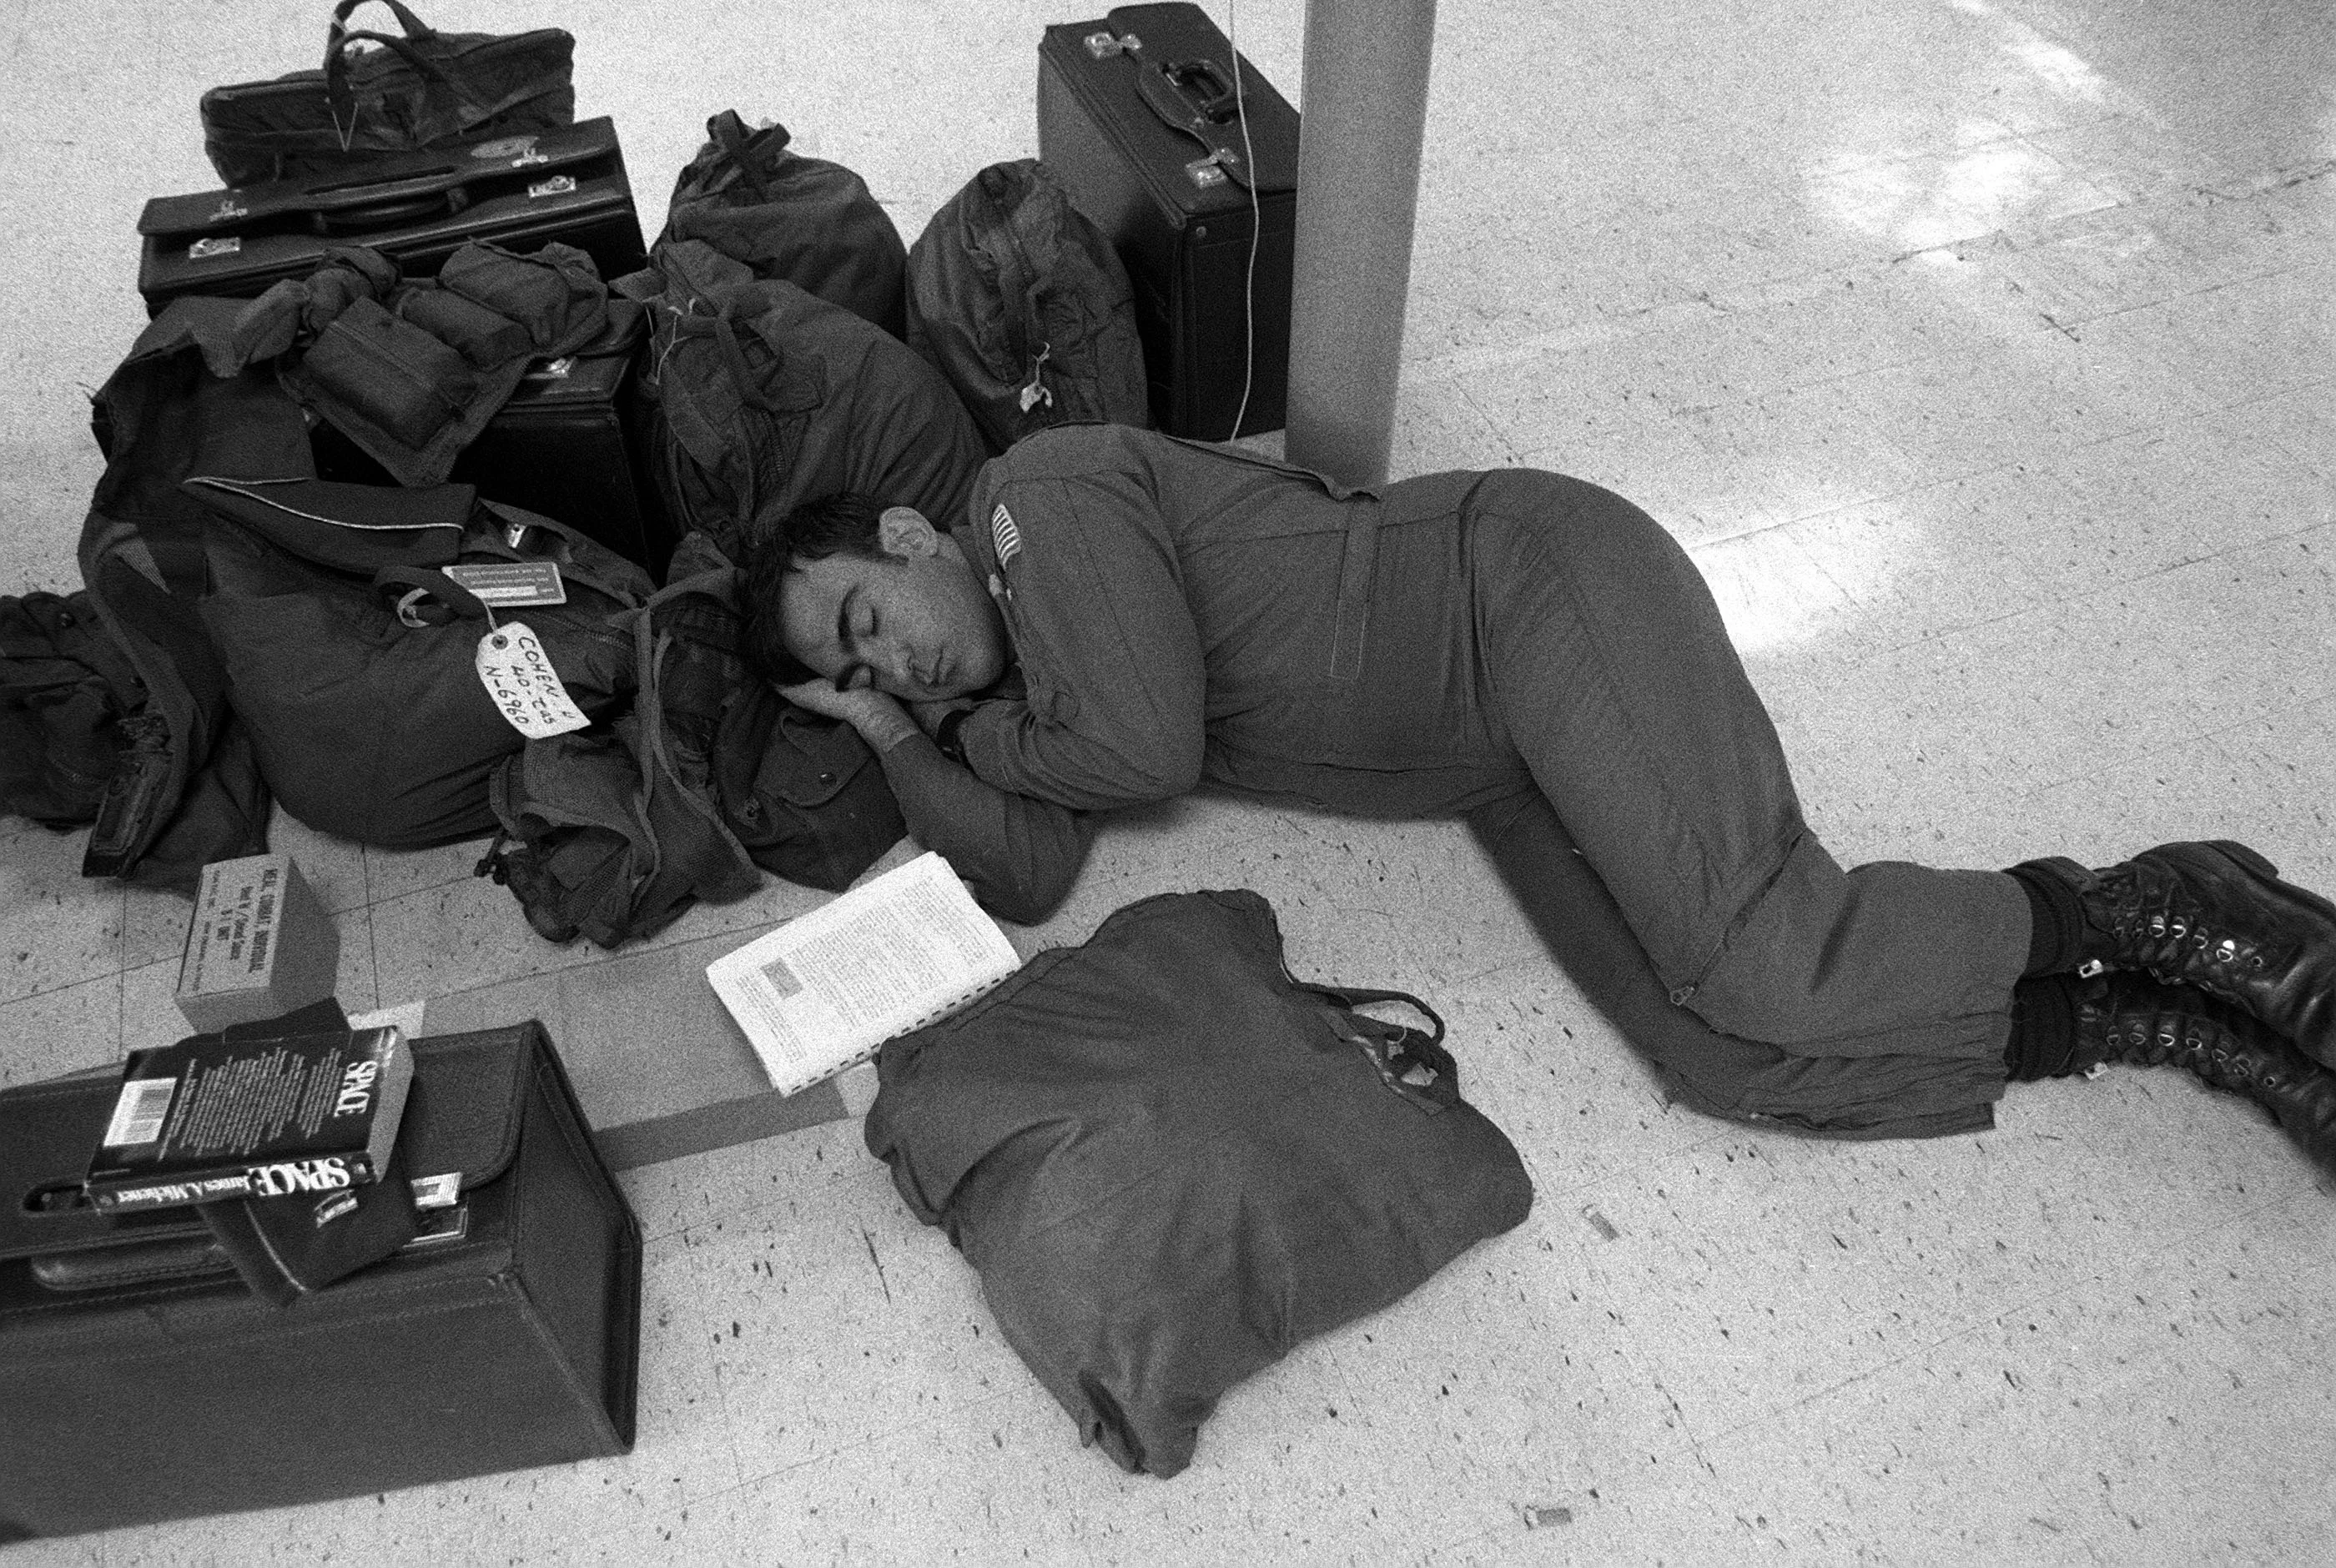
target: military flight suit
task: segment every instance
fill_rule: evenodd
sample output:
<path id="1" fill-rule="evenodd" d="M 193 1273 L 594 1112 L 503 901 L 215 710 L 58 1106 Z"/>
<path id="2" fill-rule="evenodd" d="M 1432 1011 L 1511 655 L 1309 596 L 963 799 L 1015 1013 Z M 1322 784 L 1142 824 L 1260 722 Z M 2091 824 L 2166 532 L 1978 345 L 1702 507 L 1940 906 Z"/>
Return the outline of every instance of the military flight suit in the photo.
<path id="1" fill-rule="evenodd" d="M 1701 1108 L 1852 1136 L 1955 1131 L 1987 1125 L 2002 1085 L 2011 992 L 2029 945 L 2026 895 L 2003 874 L 1882 863 L 1844 871 L 1807 830 L 1775 733 L 1698 572 L 1669 534 L 1628 501 L 1585 482 L 1529 469 L 1435 475 L 1351 493 L 1302 469 L 1119 426 L 1069 426 L 1031 437 L 984 467 L 960 537 L 1005 613 L 1027 697 L 980 705 L 959 731 L 968 768 L 989 785 L 1079 809 L 1173 797 L 1202 783 L 1377 818 L 1465 815 L 1558 956 L 1609 1015 Z"/>

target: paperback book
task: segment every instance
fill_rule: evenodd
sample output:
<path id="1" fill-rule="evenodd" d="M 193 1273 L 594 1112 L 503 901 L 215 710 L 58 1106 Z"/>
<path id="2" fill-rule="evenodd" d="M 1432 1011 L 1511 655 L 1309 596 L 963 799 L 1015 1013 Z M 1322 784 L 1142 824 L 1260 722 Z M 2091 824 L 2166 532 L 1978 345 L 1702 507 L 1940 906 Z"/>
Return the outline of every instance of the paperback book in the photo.
<path id="1" fill-rule="evenodd" d="M 1020 960 L 1001 929 L 978 905 L 943 857 L 929 851 L 717 959 L 706 969 L 709 981 L 752 1044 L 776 1089 L 792 1094 L 871 1058 L 884 1041 L 949 1015 L 1017 970 Z"/>
<path id="2" fill-rule="evenodd" d="M 330 1193 L 375 1179 L 387 1166 L 413 1077 L 413 1056 L 400 1029 L 389 1026 L 361 1030 L 340 1029 L 260 1039 L 201 1036 L 132 1053 L 85 1185 L 92 1204 L 103 1210 L 155 1208 L 240 1197 Z"/>

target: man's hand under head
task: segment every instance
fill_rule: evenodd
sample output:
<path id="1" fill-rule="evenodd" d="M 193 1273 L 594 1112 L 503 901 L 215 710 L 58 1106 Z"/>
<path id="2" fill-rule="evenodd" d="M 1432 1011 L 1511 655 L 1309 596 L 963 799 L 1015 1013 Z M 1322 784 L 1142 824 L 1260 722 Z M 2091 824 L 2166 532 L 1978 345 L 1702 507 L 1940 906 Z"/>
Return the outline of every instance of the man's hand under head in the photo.
<path id="1" fill-rule="evenodd" d="M 839 692 L 828 679 L 816 680 L 777 688 L 780 695 L 801 708 L 849 723 L 879 756 L 920 732 L 919 725 L 899 701 L 869 686 Z"/>

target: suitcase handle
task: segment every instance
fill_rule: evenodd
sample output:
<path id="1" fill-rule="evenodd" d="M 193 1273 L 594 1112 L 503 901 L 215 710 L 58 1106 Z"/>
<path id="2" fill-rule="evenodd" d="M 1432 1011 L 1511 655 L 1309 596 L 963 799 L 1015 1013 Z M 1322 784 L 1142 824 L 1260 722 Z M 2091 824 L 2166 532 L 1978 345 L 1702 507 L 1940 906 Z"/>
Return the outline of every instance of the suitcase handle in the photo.
<path id="1" fill-rule="evenodd" d="M 385 182 L 354 181 L 312 188 L 311 196 L 334 198 L 321 203 L 310 213 L 311 227 L 319 236 L 329 237 L 361 235 L 427 216 L 457 213 L 469 205 L 469 193 L 461 184 L 444 185 L 444 176 L 456 172 L 450 165 Z"/>
<path id="2" fill-rule="evenodd" d="M 400 0 L 381 0 L 394 15 L 408 37 L 417 39 L 434 38 L 435 32 Z M 334 10 L 328 27 L 328 44 L 335 36 L 346 34 L 347 17 L 369 0 L 339 0 Z"/>
<path id="3" fill-rule="evenodd" d="M 1202 58 L 1167 64 L 1160 68 L 1160 76 L 1175 91 L 1181 102 L 1213 124 L 1233 123 L 1240 111 L 1238 95 L 1214 62 Z"/>
<path id="4" fill-rule="evenodd" d="M 1243 155 L 1241 106 L 1223 69 L 1208 58 L 1196 58 L 1153 66 L 1139 63 L 1137 73 L 1138 95 L 1161 121 L 1173 130 L 1194 138 L 1208 150 L 1203 164 L 1212 164 L 1244 188 L 1253 183 Z M 1215 169 L 1203 169 L 1213 179 Z"/>
<path id="5" fill-rule="evenodd" d="M 402 35 L 347 27 L 346 19 L 365 0 L 340 0 L 329 24 L 323 68 L 328 111 L 347 152 L 355 129 L 355 93 L 347 80 L 347 46 L 359 40 L 374 43 L 399 55 L 433 91 L 452 96 L 458 102 L 476 109 L 484 106 L 415 45 L 437 40 L 438 34 L 399 0 L 384 0 L 404 30 Z"/>

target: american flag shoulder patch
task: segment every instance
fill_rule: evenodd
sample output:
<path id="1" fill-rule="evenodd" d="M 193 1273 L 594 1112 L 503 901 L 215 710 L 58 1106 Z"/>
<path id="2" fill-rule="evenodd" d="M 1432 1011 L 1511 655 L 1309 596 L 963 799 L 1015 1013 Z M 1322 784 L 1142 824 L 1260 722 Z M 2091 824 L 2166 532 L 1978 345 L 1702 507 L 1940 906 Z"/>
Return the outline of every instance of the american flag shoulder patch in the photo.
<path id="1" fill-rule="evenodd" d="M 1005 505 L 999 502 L 991 513 L 990 523 L 998 564 L 1003 568 L 1020 549 L 1022 544 L 1018 528 Z"/>

